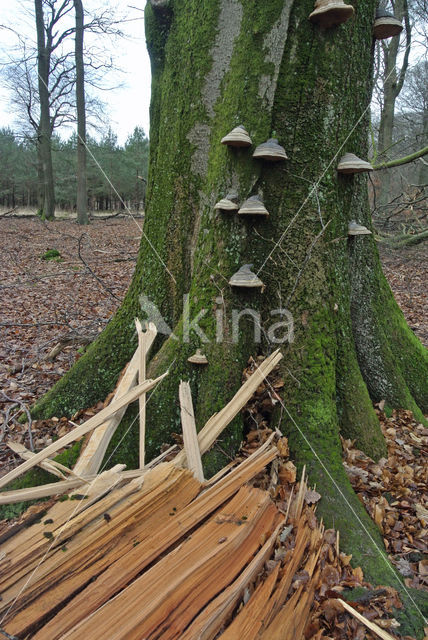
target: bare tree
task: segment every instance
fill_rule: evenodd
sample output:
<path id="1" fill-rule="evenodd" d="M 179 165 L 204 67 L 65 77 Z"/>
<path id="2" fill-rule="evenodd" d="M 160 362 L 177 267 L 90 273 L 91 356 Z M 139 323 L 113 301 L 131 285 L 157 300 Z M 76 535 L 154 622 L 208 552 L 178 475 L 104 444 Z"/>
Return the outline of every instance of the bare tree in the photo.
<path id="1" fill-rule="evenodd" d="M 400 46 L 400 36 L 395 36 L 389 41 L 382 40 L 377 44 L 381 51 L 377 59 L 381 61 L 382 69 L 380 74 L 381 92 L 381 114 L 379 128 L 378 143 L 379 155 L 384 162 L 389 159 L 388 153 L 393 145 L 394 119 L 397 99 L 403 87 L 406 73 L 409 63 L 409 59 L 411 39 L 411 28 L 409 16 L 409 10 L 407 0 L 394 0 L 392 5 L 396 18 L 405 23 L 405 37 L 404 50 L 400 67 L 398 69 L 399 55 L 404 49 Z M 389 198 L 390 190 L 390 173 L 384 172 L 381 179 L 380 200 L 383 204 Z"/>
<path id="2" fill-rule="evenodd" d="M 37 39 L 38 63 L 38 83 L 40 110 L 40 120 L 38 134 L 38 144 L 39 156 L 43 174 L 43 216 L 48 219 L 53 219 L 55 211 L 55 201 L 51 146 L 51 131 L 50 116 L 49 93 L 49 80 L 51 60 L 52 42 L 52 29 L 46 33 L 45 29 L 43 5 L 43 0 L 35 0 L 35 8 Z"/>
<path id="3" fill-rule="evenodd" d="M 405 120 L 409 129 L 409 135 L 413 141 L 415 151 L 420 148 L 426 146 L 428 142 L 428 61 L 426 58 L 421 60 L 408 72 L 405 86 L 400 101 L 400 117 Z M 417 179 L 420 185 L 428 185 L 428 165 L 425 159 L 421 157 Z"/>
<path id="4" fill-rule="evenodd" d="M 18 56 L 3 69 L 3 77 L 13 96 L 12 100 L 18 105 L 19 115 L 25 119 L 24 131 L 32 130 L 32 138 L 36 140 L 38 151 L 41 192 L 39 208 L 45 217 L 53 218 L 55 203 L 51 153 L 49 149 L 54 128 L 79 120 L 82 128 L 83 117 L 86 121 L 88 111 L 97 118 L 101 109 L 101 101 L 97 97 L 87 100 L 81 89 L 74 91 L 79 74 L 79 85 L 89 84 L 97 90 L 108 88 L 104 82 L 105 72 L 114 68 L 111 56 L 106 56 L 103 49 L 95 44 L 85 52 L 85 66 L 83 59 L 83 31 L 107 35 L 109 39 L 124 36 L 118 25 L 125 19 L 109 7 L 98 11 L 84 23 L 83 6 L 76 8 L 77 13 L 75 22 L 66 21 L 77 4 L 72 0 L 34 0 L 36 9 L 37 49 L 33 50 L 18 33 L 20 45 Z M 75 50 L 71 50 L 68 41 L 78 28 L 81 34 L 76 36 Z M 82 136 L 80 131 L 80 139 L 85 141 L 86 135 Z"/>
<path id="5" fill-rule="evenodd" d="M 74 0 L 75 14 L 75 52 L 76 74 L 76 97 L 77 119 L 77 219 L 79 224 L 88 224 L 87 203 L 86 162 L 86 121 L 85 98 L 84 75 L 83 43 L 84 37 L 84 13 L 82 0 Z"/>

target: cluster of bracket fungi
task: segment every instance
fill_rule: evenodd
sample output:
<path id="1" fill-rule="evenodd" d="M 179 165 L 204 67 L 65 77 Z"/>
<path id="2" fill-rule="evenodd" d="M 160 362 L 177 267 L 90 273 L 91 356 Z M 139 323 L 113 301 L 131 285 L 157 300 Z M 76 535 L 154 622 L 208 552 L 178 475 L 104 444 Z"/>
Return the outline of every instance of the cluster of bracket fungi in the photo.
<path id="1" fill-rule="evenodd" d="M 310 15 L 309 19 L 323 28 L 329 28 L 343 23 L 350 19 L 354 14 L 354 10 L 353 6 L 345 4 L 344 0 L 316 0 L 314 10 Z M 399 35 L 403 29 L 401 22 L 394 17 L 396 16 L 381 8 L 377 8 L 373 30 L 374 38 L 380 40 L 387 39 Z"/>
<path id="2" fill-rule="evenodd" d="M 354 7 L 346 4 L 343 0 L 316 0 L 314 9 L 309 17 L 310 21 L 325 29 L 342 24 L 351 18 L 354 14 Z M 236 213 L 241 216 L 259 216 L 268 217 L 269 213 L 259 195 L 253 195 L 248 198 L 239 206 L 238 201 L 238 193 L 230 192 L 215 205 L 215 210 Z M 373 33 L 375 39 L 382 40 L 399 35 L 403 29 L 401 22 L 384 9 L 378 8 L 376 12 Z M 257 146 L 251 157 L 268 162 L 280 162 L 288 159 L 285 150 L 278 142 L 277 138 L 272 138 Z M 337 172 L 343 174 L 355 174 L 372 171 L 373 167 L 370 163 L 359 158 L 354 154 L 348 152 L 341 158 L 337 167 Z M 263 283 L 251 269 L 253 265 L 245 264 L 229 280 L 230 285 L 237 288 L 264 288 Z M 231 130 L 227 135 L 222 138 L 221 143 L 230 147 L 241 148 L 247 148 L 252 146 L 252 139 L 244 127 L 240 125 Z M 372 233 L 368 228 L 352 220 L 348 227 L 348 236 L 368 235 Z M 187 360 L 191 363 L 197 365 L 208 365 L 208 359 L 198 348 L 196 353 Z"/>

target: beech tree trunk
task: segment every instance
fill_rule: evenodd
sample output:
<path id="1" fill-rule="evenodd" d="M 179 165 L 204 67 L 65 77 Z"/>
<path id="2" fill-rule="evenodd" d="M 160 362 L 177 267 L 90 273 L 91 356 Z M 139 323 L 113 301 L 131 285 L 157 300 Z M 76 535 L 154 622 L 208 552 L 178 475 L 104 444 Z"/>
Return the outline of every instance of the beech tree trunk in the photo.
<path id="1" fill-rule="evenodd" d="M 51 131 L 49 97 L 49 81 L 50 51 L 45 39 L 45 35 L 43 9 L 43 4 L 42 0 L 35 0 L 36 29 L 37 33 L 38 69 L 38 81 L 40 108 L 40 123 L 38 133 L 38 138 L 39 156 L 41 163 L 43 175 L 43 193 L 44 195 L 42 215 L 47 219 L 53 219 L 55 211 L 55 201 L 53 172 L 51 148 Z"/>
<path id="2" fill-rule="evenodd" d="M 79 224 L 88 224 L 87 200 L 86 159 L 86 118 L 85 99 L 84 76 L 83 44 L 84 34 L 84 14 L 83 5 L 81 0 L 74 0 L 75 14 L 75 51 L 76 73 L 76 99 L 77 121 L 77 198 L 76 202 L 77 216 L 77 220 Z"/>
<path id="3" fill-rule="evenodd" d="M 38 128 L 37 133 L 36 147 L 37 155 L 37 199 L 38 215 L 42 215 L 44 206 L 44 186 L 43 167 L 43 163 L 41 154 L 41 150 L 39 142 L 40 136 L 40 128 Z"/>
<path id="4" fill-rule="evenodd" d="M 272 324 L 281 320 L 274 310 L 288 309 L 294 319 L 294 341 L 282 345 L 285 388 L 276 423 L 289 438 L 291 451 L 300 468 L 306 463 L 310 478 L 323 496 L 318 512 L 341 532 L 342 545 L 363 568 L 368 580 L 403 588 L 386 560 L 380 535 L 353 492 L 343 468 L 339 435 L 356 440 L 359 447 L 376 460 L 387 451 L 371 401 L 385 400 L 387 407 L 407 407 L 421 420 L 428 405 L 426 382 L 428 370 L 427 354 L 407 325 L 382 273 L 374 236 L 347 237 L 348 224 L 352 219 L 371 228 L 366 175 L 344 176 L 335 172 L 340 156 L 348 151 L 367 158 L 369 113 L 372 85 L 374 0 L 353 3 L 356 15 L 346 24 L 323 31 L 308 20 L 313 0 L 272 0 L 268 3 L 248 0 L 152 0 L 146 7 L 146 34 L 152 63 L 151 144 L 146 220 L 135 274 L 125 300 L 103 333 L 71 370 L 35 407 L 34 416 L 68 414 L 101 399 L 113 388 L 119 372 L 136 347 L 133 317 L 147 318 L 147 299 L 155 305 L 176 336 L 158 338 L 148 373 L 151 377 L 170 368 L 170 374 L 147 401 L 146 459 L 153 457 L 172 432 L 180 431 L 178 388 L 180 379 L 190 380 L 198 426 L 226 403 L 241 384 L 242 371 L 250 355 L 267 354 L 276 348 Z M 275 165 L 253 160 L 251 149 L 232 150 L 219 143 L 222 137 L 238 124 L 244 124 L 256 146 L 275 134 L 291 159 Z M 253 194 L 261 195 L 270 214 L 267 220 L 214 211 L 214 204 L 234 188 L 241 202 Z M 242 437 L 242 421 L 238 416 L 222 439 L 221 446 L 204 456 L 206 474 L 213 473 L 238 446 Z M 251 262 L 265 285 L 265 291 L 232 289 L 227 281 L 240 266 Z M 252 317 L 242 317 L 237 340 L 230 323 L 234 313 L 249 309 L 260 314 L 262 341 L 255 342 Z M 187 293 L 191 319 L 203 315 L 198 325 L 210 341 L 205 344 L 194 330 L 185 341 L 183 301 Z M 117 454 L 121 461 L 138 467 L 135 426 Z M 419 632 L 424 622 L 405 594 L 408 634 Z M 193 368 L 186 360 L 201 345 L 210 362 L 206 368 Z M 132 422 L 129 417 L 114 444 L 120 440 Z M 217 328 L 223 314 L 222 340 Z"/>

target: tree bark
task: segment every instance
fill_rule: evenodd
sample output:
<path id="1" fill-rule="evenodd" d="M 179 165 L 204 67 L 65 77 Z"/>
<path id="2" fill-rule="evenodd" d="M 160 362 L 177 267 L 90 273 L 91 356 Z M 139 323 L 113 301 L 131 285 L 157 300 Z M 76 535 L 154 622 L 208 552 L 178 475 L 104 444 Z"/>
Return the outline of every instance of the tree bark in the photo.
<path id="1" fill-rule="evenodd" d="M 41 148 L 39 143 L 40 135 L 40 126 L 37 131 L 36 147 L 37 155 L 37 197 L 38 215 L 43 216 L 44 200 L 44 186 L 43 167 L 43 163 L 41 153 Z"/>
<path id="2" fill-rule="evenodd" d="M 85 99 L 84 76 L 83 44 L 84 34 L 84 13 L 82 0 L 74 0 L 75 14 L 75 51 L 76 73 L 76 97 L 77 119 L 77 199 L 76 203 L 77 213 L 77 220 L 79 224 L 88 224 L 87 201 L 86 166 L 86 118 Z"/>
<path id="3" fill-rule="evenodd" d="M 35 0 L 36 29 L 37 33 L 38 67 L 38 81 L 40 108 L 40 122 L 38 136 L 39 154 L 43 171 L 43 186 L 44 198 L 42 215 L 47 219 L 54 219 L 55 209 L 54 183 L 52 162 L 51 145 L 51 131 L 49 97 L 49 77 L 50 55 L 49 47 L 46 45 L 45 38 L 44 20 L 43 11 L 43 4 L 42 0 Z"/>
<path id="4" fill-rule="evenodd" d="M 294 342 L 283 344 L 285 388 L 278 420 L 299 466 L 306 464 L 311 482 L 316 482 L 323 496 L 320 510 L 328 525 L 339 527 L 343 544 L 372 581 L 402 587 L 387 562 L 379 534 L 354 494 L 343 469 L 339 434 L 355 439 L 360 447 L 375 459 L 385 454 L 385 444 L 371 402 L 384 399 L 390 407 L 410 407 L 420 419 L 428 404 L 425 381 L 428 371 L 426 352 L 408 328 L 383 276 L 374 236 L 347 237 L 348 224 L 352 219 L 371 228 L 366 177 L 337 175 L 336 165 L 346 150 L 366 158 L 372 81 L 372 29 L 376 0 L 354 3 L 355 17 L 346 24 L 324 31 L 307 20 L 313 6 L 312 0 L 272 0 L 267 4 L 243 0 L 187 0 L 161 8 L 146 5 L 146 33 L 152 65 L 151 146 L 145 227 L 133 281 L 122 306 L 98 340 L 34 410 L 35 416 L 69 414 L 106 396 L 136 345 L 133 317 L 146 318 L 149 298 L 176 335 L 157 340 L 147 376 L 152 377 L 170 367 L 171 372 L 149 400 L 147 411 L 146 452 L 148 460 L 180 425 L 178 386 L 180 379 L 190 380 L 198 427 L 228 401 L 241 384 L 242 371 L 250 355 L 267 354 L 277 347 L 272 325 L 282 319 L 276 311 L 287 309 L 294 319 Z M 229 149 L 219 142 L 228 131 L 242 122 L 257 145 L 276 134 L 291 160 L 273 165 L 255 160 L 248 149 Z M 214 211 L 214 204 L 234 188 L 241 202 L 253 194 L 262 195 L 270 216 L 263 220 Z M 207 476 L 235 452 L 243 435 L 240 416 L 230 426 L 219 447 L 203 457 Z M 201 343 L 210 363 L 202 371 L 186 362 L 203 339 L 193 331 L 186 342 L 183 294 L 188 294 L 190 317 L 202 316 L 199 326 L 210 342 Z M 264 293 L 231 288 L 227 280 L 244 263 L 253 263 L 266 288 Z M 260 314 L 261 342 L 255 340 L 253 316 L 245 315 L 235 336 L 231 324 L 232 315 L 247 310 Z M 131 465 L 137 466 L 131 428 L 125 447 L 117 455 Z M 409 633 L 420 627 L 420 617 L 410 605 L 406 611 Z M 130 417 L 117 437 L 121 438 L 132 422 Z"/>
<path id="5" fill-rule="evenodd" d="M 428 163 L 425 157 L 420 165 L 419 172 L 419 185 L 428 185 Z M 424 102 L 423 121 L 423 140 L 428 141 L 428 99 Z"/>

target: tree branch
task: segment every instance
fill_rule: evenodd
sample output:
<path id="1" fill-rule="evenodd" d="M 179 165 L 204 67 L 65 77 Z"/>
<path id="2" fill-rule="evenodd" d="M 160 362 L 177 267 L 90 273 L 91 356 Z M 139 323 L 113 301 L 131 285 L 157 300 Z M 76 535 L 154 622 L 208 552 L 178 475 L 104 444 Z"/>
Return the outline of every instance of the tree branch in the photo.
<path id="1" fill-rule="evenodd" d="M 391 168 L 407 164 L 411 162 L 428 154 L 428 145 L 422 149 L 410 155 L 374 166 L 373 168 L 375 171 L 383 169 Z"/>

